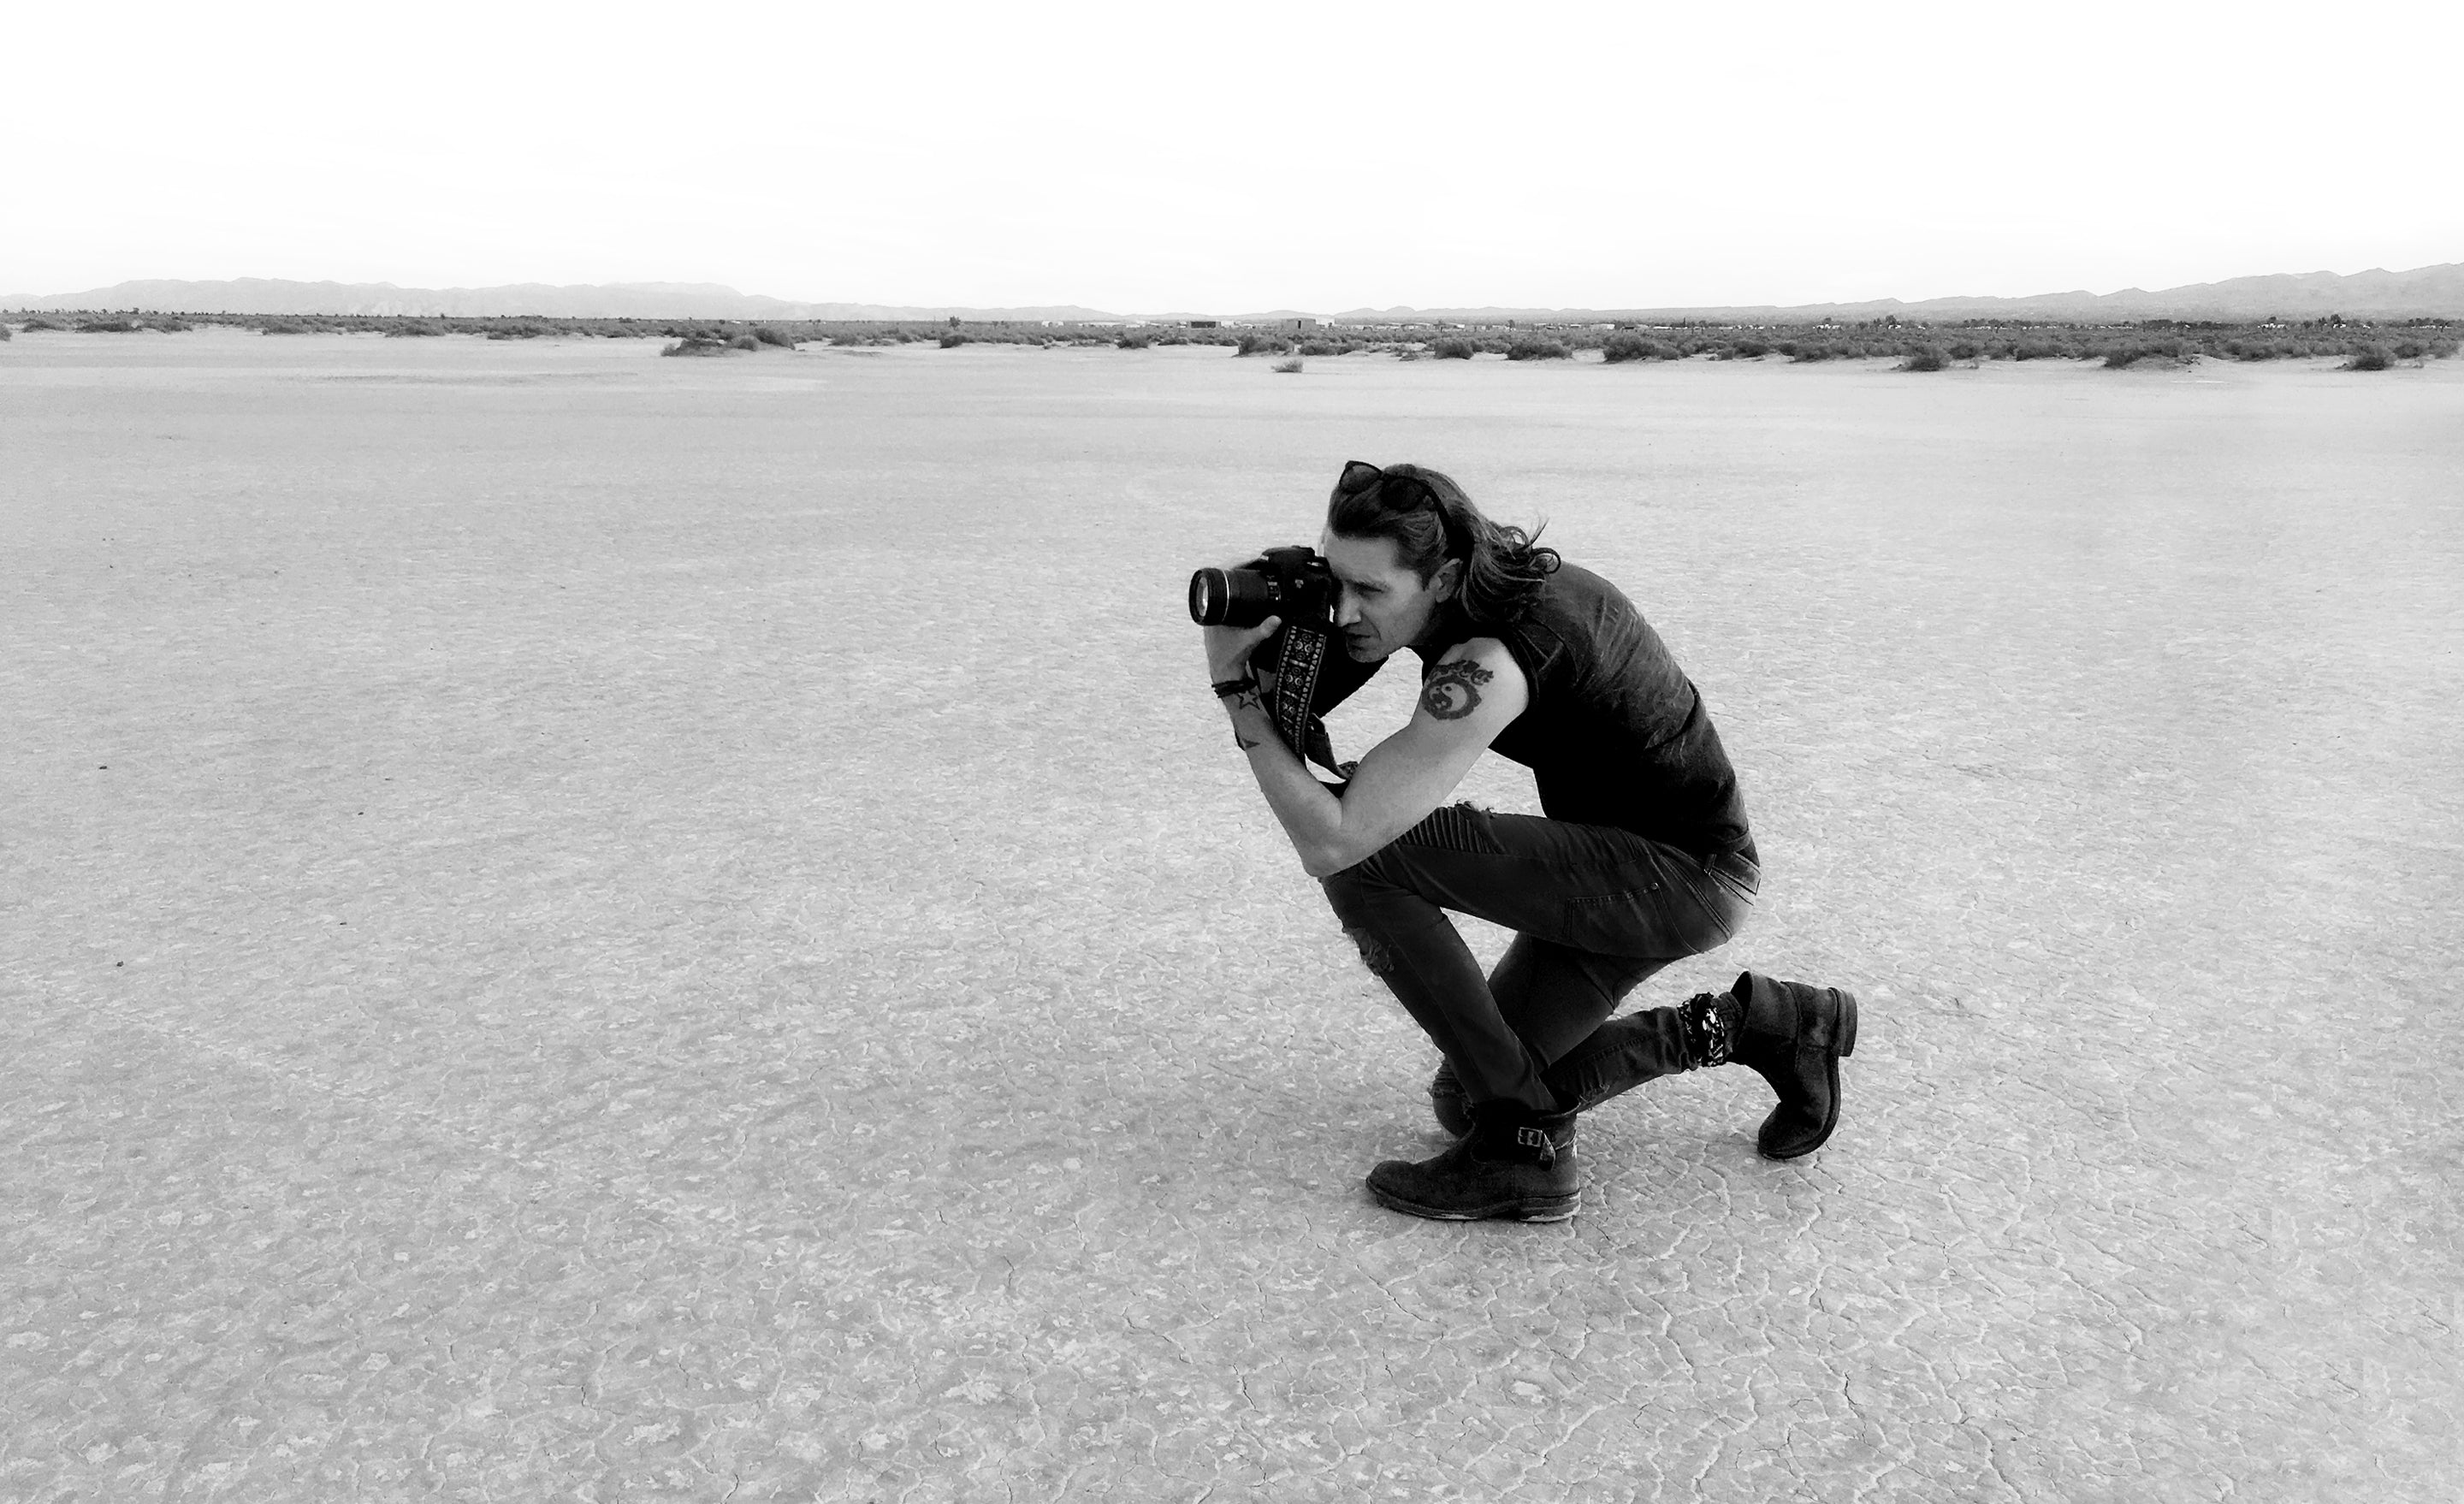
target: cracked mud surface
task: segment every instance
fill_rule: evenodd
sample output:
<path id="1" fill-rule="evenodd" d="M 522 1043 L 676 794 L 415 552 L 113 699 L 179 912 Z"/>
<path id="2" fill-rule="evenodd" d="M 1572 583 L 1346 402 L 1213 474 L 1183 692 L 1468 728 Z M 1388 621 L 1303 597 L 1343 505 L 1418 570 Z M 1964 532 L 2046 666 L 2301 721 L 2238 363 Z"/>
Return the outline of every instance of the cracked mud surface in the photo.
<path id="1" fill-rule="evenodd" d="M 638 344 L 25 335 L 0 349 L 1 694 L 0 1499 L 2438 1500 L 2460 1471 L 2457 925 L 2464 899 L 2464 369 L 2109 372 L 2052 363 L 1927 376 L 1744 363 L 1646 369 L 1327 360 L 1294 379 L 1209 352 L 890 351 L 661 363 Z M 1762 1085 L 1738 1070 L 1660 1081 L 1586 1117 L 1582 1215 L 1558 1228 L 1428 1225 L 1377 1209 L 1358 1183 L 1376 1159 L 1436 1152 L 1421 1089 L 1434 1055 L 1364 971 L 1229 750 L 1180 602 L 1188 569 L 1313 534 L 1326 484 L 1348 456 L 1431 462 L 1632 592 L 1703 688 L 1743 778 L 1768 871 L 1762 908 L 1738 940 L 1644 985 L 1646 1006 L 1759 969 L 1854 987 L 1865 1007 L 1838 1137 L 1793 1165 L 1755 1158 Z M 1404 714 L 1409 686 L 1376 683 L 1334 728 L 1353 756 Z M 1533 808 L 1522 773 L 1489 761 L 1471 796 Z"/>

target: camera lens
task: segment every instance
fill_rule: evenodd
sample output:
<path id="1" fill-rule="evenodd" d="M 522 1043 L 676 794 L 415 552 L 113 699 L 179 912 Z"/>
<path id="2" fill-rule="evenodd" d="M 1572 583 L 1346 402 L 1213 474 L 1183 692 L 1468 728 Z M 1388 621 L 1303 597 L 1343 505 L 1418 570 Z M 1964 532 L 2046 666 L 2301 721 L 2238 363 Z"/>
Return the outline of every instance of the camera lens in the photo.
<path id="1" fill-rule="evenodd" d="M 1198 570 L 1190 580 L 1190 609 L 1193 620 L 1203 626 L 1255 627 L 1275 612 L 1285 591 L 1276 577 L 1260 569 L 1243 567 L 1233 569 L 1210 568 Z"/>
<path id="2" fill-rule="evenodd" d="M 1189 609 L 1193 621 L 1201 626 L 1222 625 L 1231 600 L 1230 586 L 1224 570 L 1218 568 L 1202 568 L 1193 573 L 1189 587 Z"/>

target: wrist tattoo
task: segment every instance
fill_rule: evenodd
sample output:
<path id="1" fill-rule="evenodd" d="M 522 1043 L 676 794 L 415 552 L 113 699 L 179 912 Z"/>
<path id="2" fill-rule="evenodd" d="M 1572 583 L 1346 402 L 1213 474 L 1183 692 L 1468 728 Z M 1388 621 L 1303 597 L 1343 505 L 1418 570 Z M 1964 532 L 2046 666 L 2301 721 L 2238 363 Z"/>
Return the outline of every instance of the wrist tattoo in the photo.
<path id="1" fill-rule="evenodd" d="M 1235 713 L 1245 708 L 1263 708 L 1264 702 L 1260 686 L 1253 682 L 1237 693 L 1223 697 L 1228 710 Z"/>
<path id="2" fill-rule="evenodd" d="M 1262 739 L 1249 739 L 1236 728 L 1234 738 L 1237 748 L 1244 752 L 1263 744 Z"/>
<path id="3" fill-rule="evenodd" d="M 1495 675 L 1471 659 L 1440 663 L 1432 670 L 1423 689 L 1420 705 L 1435 719 L 1441 720 L 1459 719 L 1470 715 L 1482 701 L 1477 686 L 1489 682 Z"/>

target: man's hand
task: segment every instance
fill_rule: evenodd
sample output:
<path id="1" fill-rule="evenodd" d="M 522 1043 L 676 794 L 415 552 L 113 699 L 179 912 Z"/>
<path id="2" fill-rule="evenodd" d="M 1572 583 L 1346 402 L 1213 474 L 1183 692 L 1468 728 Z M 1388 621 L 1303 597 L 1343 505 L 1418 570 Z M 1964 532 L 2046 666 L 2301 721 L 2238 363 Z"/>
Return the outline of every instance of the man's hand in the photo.
<path id="1" fill-rule="evenodd" d="M 1211 682 L 1220 682 L 1248 676 L 1248 655 L 1278 630 L 1281 618 L 1270 616 L 1253 628 L 1216 626 L 1202 629 Z"/>

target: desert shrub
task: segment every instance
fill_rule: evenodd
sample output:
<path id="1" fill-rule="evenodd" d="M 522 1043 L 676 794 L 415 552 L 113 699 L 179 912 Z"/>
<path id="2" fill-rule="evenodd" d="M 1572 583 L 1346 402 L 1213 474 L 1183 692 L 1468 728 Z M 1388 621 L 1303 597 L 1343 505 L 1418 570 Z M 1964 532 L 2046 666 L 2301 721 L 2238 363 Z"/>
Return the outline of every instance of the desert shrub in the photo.
<path id="1" fill-rule="evenodd" d="M 2048 341 L 2040 340 L 2021 340 L 2014 343 L 2012 351 L 2012 358 L 2017 361 L 2058 358 L 2066 353 L 2061 347 Z"/>
<path id="2" fill-rule="evenodd" d="M 386 338 L 440 337 L 445 331 L 430 321 L 414 320 L 390 325 L 385 332 Z"/>
<path id="3" fill-rule="evenodd" d="M 2420 360 L 2427 354 L 2427 346 L 2425 343 L 2417 340 L 2401 340 L 2392 346 L 2392 352 L 2396 358 L 2404 360 Z"/>
<path id="4" fill-rule="evenodd" d="M 1935 344 L 1920 344 L 1908 348 L 1898 369 L 1905 371 L 1930 372 L 1943 370 L 1949 365 L 1949 357 L 1944 349 Z"/>
<path id="5" fill-rule="evenodd" d="M 314 332 L 306 322 L 300 320 L 288 318 L 266 319 L 258 324 L 260 334 L 271 335 L 282 335 L 304 334 Z"/>
<path id="6" fill-rule="evenodd" d="M 794 349 L 798 342 L 794 336 L 772 325 L 763 324 L 753 329 L 753 336 L 757 343 L 781 348 Z"/>
<path id="7" fill-rule="evenodd" d="M 2108 368 L 2125 368 L 2143 362 L 2176 364 L 2188 364 L 2198 359 L 2199 349 L 2189 342 L 2182 340 L 2157 340 L 2120 343 L 2102 350 L 2104 366 Z"/>
<path id="8" fill-rule="evenodd" d="M 1509 361 L 1570 359 L 1572 353 L 1566 344 L 1557 340 L 1535 337 L 1519 337 L 1509 342 L 1505 352 Z"/>
<path id="9" fill-rule="evenodd" d="M 728 343 L 715 337 L 701 336 L 688 336 L 667 345 L 659 352 L 664 357 L 713 357 L 723 356 L 729 347 Z"/>
<path id="10" fill-rule="evenodd" d="M 2441 359 L 2453 358 L 2458 352 L 2458 342 L 2453 338 L 2432 339 L 2427 345 L 2427 353 L 2431 358 Z"/>
<path id="11" fill-rule="evenodd" d="M 1298 345 L 1297 353 L 1304 357 L 1330 357 L 1348 352 L 1347 347 L 1332 342 L 1322 340 L 1304 341 Z"/>
<path id="12" fill-rule="evenodd" d="M 1956 341 L 1947 347 L 1947 353 L 1953 360 L 1964 361 L 1971 361 L 1979 359 L 1983 354 L 1983 347 L 1975 343 L 1968 341 Z"/>
<path id="13" fill-rule="evenodd" d="M 1271 368 L 1275 373 L 1298 373 L 1304 370 L 1306 362 L 1301 358 L 1297 356 L 1276 362 Z"/>
<path id="14" fill-rule="evenodd" d="M 28 320 L 22 327 L 28 331 L 66 331 L 70 326 L 64 322 L 48 318 L 38 316 Z"/>
<path id="15" fill-rule="evenodd" d="M 861 333 L 844 332 L 832 337 L 830 343 L 837 347 L 868 346 L 888 342 L 877 337 Z"/>
<path id="16" fill-rule="evenodd" d="M 1115 340 L 1116 347 L 1124 349 L 1145 349 L 1150 347 L 1154 342 L 1154 336 L 1143 331 L 1125 331 Z"/>
<path id="17" fill-rule="evenodd" d="M 1437 341 L 1432 347 L 1433 357 L 1442 360 L 1470 360 L 1474 354 L 1476 348 L 1472 341 L 1462 338 L 1444 338 Z"/>
<path id="18" fill-rule="evenodd" d="M 1241 336 L 1236 346 L 1236 356 L 1246 356 L 1254 354 L 1281 354 L 1291 348 L 1290 343 L 1279 335 L 1259 331 L 1247 331 Z"/>
<path id="19" fill-rule="evenodd" d="M 1605 360 L 1610 363 L 1643 360 L 1674 360 L 1682 358 L 1683 353 L 1676 345 L 1631 331 L 1618 331 L 1602 338 L 1599 345 Z"/>
<path id="20" fill-rule="evenodd" d="M 12 332 L 8 324 L 0 321 L 0 343 L 4 343 L 13 338 Z"/>
<path id="21" fill-rule="evenodd" d="M 2342 368 L 2356 371 L 2377 371 L 2388 369 L 2394 358 L 2386 345 L 2370 344 L 2350 352 Z"/>
<path id="22" fill-rule="evenodd" d="M 1811 363 L 1838 358 L 1841 352 L 1837 345 L 1829 343 L 1808 342 L 1792 342 L 1780 347 L 1793 363 Z"/>
<path id="23" fill-rule="evenodd" d="M 938 338 L 939 346 L 946 349 L 961 346 L 971 343 L 971 337 L 963 332 L 950 331 L 941 334 Z"/>
<path id="24" fill-rule="evenodd" d="M 140 332 L 145 327 L 143 322 L 125 318 L 94 318 L 80 321 L 76 327 L 77 332 L 96 333 L 120 333 Z"/>
<path id="25" fill-rule="evenodd" d="M 1735 341 L 1728 346 L 1727 355 L 1731 358 L 1758 358 L 1771 353 L 1773 346 L 1761 339 L 1749 337 Z"/>
<path id="26" fill-rule="evenodd" d="M 1605 363 L 1615 364 L 1651 358 L 1649 348 L 1650 342 L 1640 335 L 1630 331 L 1617 331 L 1605 337 L 1600 345 Z"/>
<path id="27" fill-rule="evenodd" d="M 759 351 L 764 343 L 752 332 L 738 332 L 729 337 L 725 342 L 727 348 L 748 351 Z"/>

